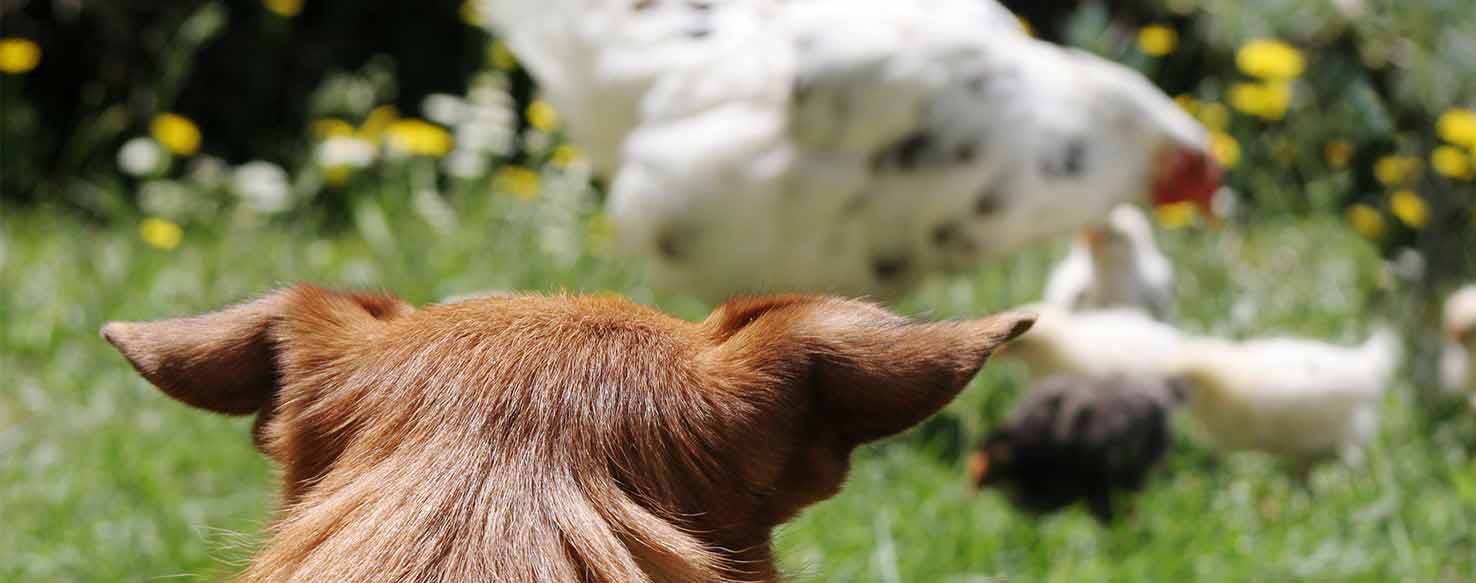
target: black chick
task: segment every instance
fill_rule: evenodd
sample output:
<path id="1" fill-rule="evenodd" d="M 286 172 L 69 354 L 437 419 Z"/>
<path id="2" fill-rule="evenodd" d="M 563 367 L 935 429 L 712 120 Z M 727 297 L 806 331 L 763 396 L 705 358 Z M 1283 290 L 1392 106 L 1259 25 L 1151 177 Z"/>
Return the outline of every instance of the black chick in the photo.
<path id="1" fill-rule="evenodd" d="M 1017 507 L 1036 513 L 1050 513 L 1083 499 L 1096 519 L 1106 524 L 1114 518 L 1112 499 L 1116 492 L 1140 490 L 1150 468 L 1163 458 L 1170 440 L 1168 424 L 1171 409 L 1182 400 L 1182 391 L 1168 381 L 1119 377 L 1103 379 L 1060 374 L 1036 383 L 1005 425 L 991 433 L 968 459 L 968 471 L 976 487 L 1004 487 Z"/>

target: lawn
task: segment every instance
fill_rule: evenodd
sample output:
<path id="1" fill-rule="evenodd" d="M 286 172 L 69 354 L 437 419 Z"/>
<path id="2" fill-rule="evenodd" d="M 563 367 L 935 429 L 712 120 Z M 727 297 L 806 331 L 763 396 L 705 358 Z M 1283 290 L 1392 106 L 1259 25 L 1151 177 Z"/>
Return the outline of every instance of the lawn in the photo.
<path id="1" fill-rule="evenodd" d="M 179 248 L 167 252 L 144 244 L 132 219 L 106 226 L 43 208 L 7 212 L 0 221 L 0 460 L 0 581 L 127 581 L 221 577 L 243 561 L 270 513 L 273 471 L 248 442 L 249 419 L 210 415 L 171 401 L 138 377 L 96 333 L 105 320 L 159 318 L 210 309 L 297 280 L 392 290 L 418 304 L 485 289 L 612 290 L 694 319 L 708 308 L 693 299 L 656 293 L 643 286 L 638 269 L 617 257 L 586 202 L 455 195 L 449 205 L 397 203 L 388 196 L 367 196 L 338 220 L 269 221 L 241 212 L 224 217 L 213 231 L 188 230 Z M 780 556 L 795 581 L 1476 581 L 1476 422 L 1469 413 L 1431 415 L 1414 382 L 1400 382 L 1386 397 L 1381 430 L 1361 464 L 1324 464 L 1302 482 L 1278 464 L 1253 454 L 1221 456 L 1202 447 L 1188 419 L 1178 419 L 1174 451 L 1124 521 L 1103 529 L 1079 509 L 1043 519 L 1017 514 L 995 493 L 972 494 L 961 477 L 962 450 L 1005 413 L 1026 381 L 1022 367 L 1004 360 L 992 364 L 945 414 L 905 435 L 860 451 L 844 493 L 808 511 L 779 534 Z M 1163 235 L 1163 245 L 1180 266 L 1180 318 L 1186 329 L 1237 336 L 1284 332 L 1343 341 L 1359 340 L 1375 318 L 1397 319 L 1406 302 L 1377 290 L 1382 278 L 1374 249 L 1332 220 L 1258 223 L 1250 227 L 1176 231 Z M 974 274 L 935 281 L 900 304 L 902 311 L 936 318 L 978 314 L 1034 299 L 1059 248 L 1050 248 L 987 267 Z"/>

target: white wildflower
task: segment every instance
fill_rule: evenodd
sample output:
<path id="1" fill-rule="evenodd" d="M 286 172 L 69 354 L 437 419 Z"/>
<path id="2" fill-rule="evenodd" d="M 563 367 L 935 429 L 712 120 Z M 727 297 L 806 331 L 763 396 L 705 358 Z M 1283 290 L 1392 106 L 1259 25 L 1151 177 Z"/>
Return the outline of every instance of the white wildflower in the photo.
<path id="1" fill-rule="evenodd" d="M 465 123 L 459 124 L 454 128 L 455 143 L 465 149 L 502 155 L 510 153 L 514 136 L 512 131 L 496 124 L 483 123 L 478 120 L 470 120 Z"/>
<path id="2" fill-rule="evenodd" d="M 318 145 L 316 153 L 317 162 L 320 166 L 328 168 L 338 167 L 361 168 L 366 167 L 374 161 L 376 154 L 376 148 L 374 144 L 368 141 L 352 137 L 341 137 L 330 137 Z"/>
<path id="3" fill-rule="evenodd" d="M 425 118 L 444 126 L 452 126 L 458 123 L 464 118 L 467 111 L 468 105 L 462 98 L 453 95 L 436 93 L 426 96 L 423 100 L 421 106 Z"/>
<path id="4" fill-rule="evenodd" d="M 194 191 L 172 180 L 155 179 L 146 181 L 138 187 L 138 204 L 145 214 L 176 219 L 198 213 L 201 209 L 200 199 Z"/>
<path id="5" fill-rule="evenodd" d="M 117 162 L 120 168 L 129 175 L 140 177 L 153 175 L 162 171 L 168 161 L 167 154 L 159 144 L 149 137 L 136 137 L 127 141 L 120 149 L 117 156 Z"/>
<path id="6" fill-rule="evenodd" d="M 453 177 L 464 179 L 471 179 L 480 177 L 485 175 L 487 171 L 487 157 L 480 151 L 458 148 L 447 155 L 442 162 L 446 172 Z"/>
<path id="7" fill-rule="evenodd" d="M 281 167 L 273 163 L 259 160 L 247 163 L 237 168 L 232 179 L 233 190 L 248 206 L 262 213 L 273 213 L 285 210 L 290 206 L 290 187 L 288 175 Z"/>

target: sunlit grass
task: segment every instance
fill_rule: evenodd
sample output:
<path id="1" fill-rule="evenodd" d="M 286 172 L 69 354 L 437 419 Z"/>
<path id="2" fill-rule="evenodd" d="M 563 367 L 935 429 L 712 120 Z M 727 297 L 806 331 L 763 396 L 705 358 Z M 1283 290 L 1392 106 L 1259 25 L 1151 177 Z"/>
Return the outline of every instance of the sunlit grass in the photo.
<path id="1" fill-rule="evenodd" d="M 249 420 L 210 415 L 173 402 L 139 379 L 96 332 L 104 320 L 158 318 L 209 309 L 297 280 L 393 290 L 418 304 L 485 289 L 614 290 L 694 319 L 707 309 L 691 299 L 654 293 L 640 284 L 639 274 L 588 228 L 593 210 L 587 203 L 546 195 L 533 201 L 512 196 L 455 198 L 448 215 L 392 197 L 361 196 L 341 228 L 266 222 L 244 215 L 232 216 L 213 232 L 186 228 L 177 247 L 166 251 L 141 240 L 137 221 L 104 228 L 40 209 L 0 217 L 0 371 L 0 581 L 109 581 L 222 576 L 247 555 L 271 509 L 272 469 L 249 445 Z M 1104 530 L 1078 510 L 1041 520 L 1016 514 L 996 494 L 973 495 L 960 477 L 960 452 L 1007 410 L 1025 381 L 1021 368 L 1004 361 L 992 365 L 946 414 L 905 436 L 858 453 L 850 484 L 838 498 L 809 510 L 780 534 L 781 560 L 800 581 L 1469 581 L 1476 577 L 1476 426 L 1468 414 L 1432 421 L 1408 381 L 1388 394 L 1382 430 L 1362 465 L 1323 465 L 1304 485 L 1270 460 L 1251 455 L 1219 457 L 1197 445 L 1191 425 L 1181 418 L 1174 453 L 1125 520 Z M 1267 224 L 1244 232 L 1174 231 L 1164 243 L 1181 265 L 1181 322 L 1190 330 L 1240 336 L 1281 332 L 1348 341 L 1360 338 L 1375 318 L 1393 319 L 1401 305 L 1374 292 L 1380 276 L 1373 250 L 1331 218 L 1324 222 Z M 1038 294 L 1055 249 L 1042 249 L 964 277 L 935 281 L 900 305 L 905 312 L 941 317 L 980 313 L 1031 300 Z"/>

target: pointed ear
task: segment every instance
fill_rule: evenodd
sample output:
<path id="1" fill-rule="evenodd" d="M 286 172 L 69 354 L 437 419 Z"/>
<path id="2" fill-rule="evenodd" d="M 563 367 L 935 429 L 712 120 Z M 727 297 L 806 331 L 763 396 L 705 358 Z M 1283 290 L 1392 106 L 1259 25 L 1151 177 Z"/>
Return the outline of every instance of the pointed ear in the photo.
<path id="1" fill-rule="evenodd" d="M 782 379 L 807 385 L 817 405 L 811 411 L 852 446 L 898 433 L 926 419 L 950 402 L 971 380 L 991 353 L 1030 328 L 1036 318 L 1032 312 L 1011 312 L 975 320 L 940 322 L 915 322 L 867 303 L 812 296 L 770 296 L 727 301 L 704 323 L 722 345 L 720 361 L 758 369 L 776 365 Z"/>
<path id="2" fill-rule="evenodd" d="M 249 414 L 262 409 L 275 393 L 279 379 L 275 352 L 279 337 L 275 329 L 290 313 L 305 309 L 315 312 L 349 310 L 347 317 L 385 319 L 411 312 L 407 304 L 391 296 L 335 292 L 308 285 L 300 285 L 278 291 L 254 301 L 198 316 L 149 322 L 110 322 L 101 329 L 102 337 L 116 347 L 143 377 L 170 396 L 189 405 L 225 414 Z"/>
<path id="3" fill-rule="evenodd" d="M 901 320 L 871 320 L 849 317 L 843 329 L 832 329 L 823 336 L 828 339 L 817 353 L 813 379 L 823 408 L 842 433 L 858 444 L 900 433 L 943 409 L 973 378 L 993 352 L 1029 329 L 1035 319 L 1034 313 L 1009 312 L 974 320 L 924 323 Z"/>

